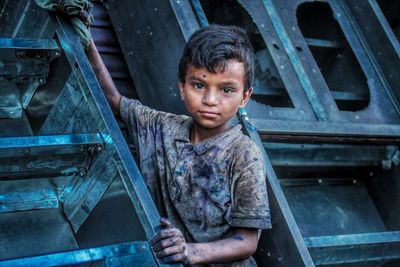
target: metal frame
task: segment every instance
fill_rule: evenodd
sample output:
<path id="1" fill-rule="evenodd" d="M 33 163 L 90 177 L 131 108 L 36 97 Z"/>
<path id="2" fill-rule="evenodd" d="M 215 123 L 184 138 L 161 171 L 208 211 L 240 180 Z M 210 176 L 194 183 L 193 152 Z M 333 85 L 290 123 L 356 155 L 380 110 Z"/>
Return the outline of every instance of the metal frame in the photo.
<path id="1" fill-rule="evenodd" d="M 367 77 L 370 89 L 371 97 L 370 105 L 362 111 L 354 112 L 339 111 L 335 106 L 332 95 L 325 82 L 316 65 L 311 63 L 315 62 L 308 48 L 305 48 L 301 53 L 293 49 L 294 45 L 286 49 L 287 53 L 295 55 L 302 53 L 301 62 L 291 61 L 305 70 L 306 77 L 311 78 L 312 85 L 319 99 L 323 99 L 327 114 L 327 121 L 333 123 L 331 129 L 347 129 L 351 131 L 355 134 L 363 134 L 355 126 L 362 123 L 366 129 L 371 124 L 378 124 L 384 127 L 394 123 L 399 122 L 399 117 L 397 100 L 391 96 L 394 90 L 389 88 L 385 77 L 389 77 L 388 69 L 383 73 L 375 57 L 377 47 L 370 46 L 361 27 L 367 27 L 369 21 L 372 29 L 372 21 L 379 15 L 376 11 L 376 5 L 375 1 L 363 2 L 363 8 L 371 9 L 375 5 L 375 12 L 371 13 L 372 18 L 361 23 L 354 16 L 354 10 L 350 12 L 349 5 L 342 1 L 331 0 L 327 1 L 313 1 L 316 2 L 323 2 L 329 4 L 336 16 L 341 18 L 338 21 L 344 34 Z M 282 25 L 276 28 L 281 38 L 285 37 L 285 33 L 289 34 L 290 42 L 298 44 L 302 47 L 308 47 L 297 25 L 297 20 L 291 16 L 296 13 L 295 10 L 301 3 L 306 3 L 302 0 L 287 1 L 284 7 L 277 7 L 277 15 L 283 19 Z M 398 44 L 394 43 L 392 38 L 386 35 L 388 31 L 386 27 L 384 31 L 379 31 L 384 41 L 390 40 L 392 47 L 388 46 L 388 51 L 381 51 L 382 58 L 387 59 L 386 54 L 392 53 L 393 46 L 398 52 Z M 276 1 L 263 1 L 267 9 L 273 9 L 272 6 L 280 6 Z M 377 84 L 388 91 L 388 97 L 377 93 Z M 382 136 L 389 136 L 383 128 L 380 132 Z M 335 124 L 343 122 L 347 123 L 341 127 Z M 393 59 L 396 65 L 399 60 L 398 57 Z M 290 24 L 291 30 L 287 30 Z M 377 96 L 380 97 L 378 102 Z"/>
<path id="2" fill-rule="evenodd" d="M 60 56 L 60 49 L 56 41 L 52 39 L 13 38 L 0 38 L 0 83 L 8 82 L 8 85 L 11 81 L 15 83 L 15 88 L 9 92 L 3 101 L 8 104 L 0 107 L 0 118 L 20 118 L 22 115 L 22 109 L 26 109 L 38 87 L 46 82 L 48 76 L 50 63 L 56 58 Z M 13 99 L 11 95 L 20 95 L 20 99 Z"/>
<path id="3" fill-rule="evenodd" d="M 82 159 L 86 157 L 87 151 L 101 147 L 103 140 L 99 134 L 78 134 L 74 135 L 63 135 L 41 136 L 0 138 L 0 160 L 1 164 L 0 171 L 0 177 L 7 180 L 1 182 L 2 186 L 0 192 L 2 205 L 0 205 L 0 212 L 7 212 L 36 209 L 58 208 L 62 192 L 69 189 L 67 181 L 73 179 L 75 173 L 81 172 L 79 168 L 84 168 Z M 58 177 L 54 179 L 45 178 L 50 175 Z M 31 182 L 32 178 L 41 178 L 35 182 Z"/>

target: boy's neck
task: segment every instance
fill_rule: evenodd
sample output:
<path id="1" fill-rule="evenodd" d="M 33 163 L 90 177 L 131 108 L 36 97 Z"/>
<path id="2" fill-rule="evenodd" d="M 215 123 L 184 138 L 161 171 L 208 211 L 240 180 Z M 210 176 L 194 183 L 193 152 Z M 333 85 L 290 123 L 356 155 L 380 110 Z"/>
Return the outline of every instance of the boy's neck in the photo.
<path id="1" fill-rule="evenodd" d="M 194 144 L 198 143 L 206 139 L 211 138 L 231 128 L 230 124 L 229 123 L 225 123 L 225 124 L 220 126 L 217 128 L 213 128 L 211 129 L 202 127 L 199 125 L 194 121 L 192 127 L 190 131 L 190 142 Z"/>

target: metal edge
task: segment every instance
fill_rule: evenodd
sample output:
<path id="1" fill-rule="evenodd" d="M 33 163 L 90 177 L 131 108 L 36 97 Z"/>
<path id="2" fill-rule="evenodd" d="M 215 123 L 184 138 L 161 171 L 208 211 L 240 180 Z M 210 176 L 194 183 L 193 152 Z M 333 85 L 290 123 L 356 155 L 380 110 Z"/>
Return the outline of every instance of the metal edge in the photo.
<path id="1" fill-rule="evenodd" d="M 5 149 L 31 148 L 40 147 L 53 147 L 73 145 L 84 145 L 101 144 L 103 141 L 100 134 L 73 134 L 71 135 L 31 136 L 21 137 L 6 137 L 0 138 L 0 150 Z"/>
<path id="2" fill-rule="evenodd" d="M 264 163 L 266 171 L 267 181 L 270 188 L 273 191 L 284 218 L 286 222 L 291 235 L 292 239 L 296 246 L 300 255 L 301 259 L 305 267 L 314 266 L 314 264 L 310 254 L 304 242 L 301 234 L 284 194 L 269 158 L 264 148 L 261 140 L 256 128 L 251 124 L 246 111 L 242 107 L 237 114 L 239 120 L 245 129 L 252 140 L 256 143 L 263 155 L 264 159 Z"/>

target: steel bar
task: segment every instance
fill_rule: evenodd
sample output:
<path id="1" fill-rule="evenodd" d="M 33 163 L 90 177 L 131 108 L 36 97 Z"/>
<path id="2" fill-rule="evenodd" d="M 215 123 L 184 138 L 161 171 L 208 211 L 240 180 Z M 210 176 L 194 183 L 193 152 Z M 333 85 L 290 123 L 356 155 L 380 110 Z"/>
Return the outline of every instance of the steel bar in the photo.
<path id="1" fill-rule="evenodd" d="M 133 259 L 140 262 L 141 266 L 154 266 L 151 255 L 150 248 L 147 242 L 140 241 L 138 242 L 134 242 L 87 249 L 78 250 L 33 257 L 12 260 L 0 261 L 0 267 L 37 266 L 61 266 L 91 262 L 105 260 L 112 258 L 115 259 L 108 265 L 117 265 L 118 263 L 117 257 L 132 256 L 138 255 L 136 258 L 131 258 L 131 263 L 134 263 Z"/>
<path id="2" fill-rule="evenodd" d="M 397 259 L 400 257 L 400 232 L 387 232 L 362 234 L 342 235 L 332 236 L 310 237 L 304 238 L 305 243 L 309 249 L 315 263 L 317 265 L 345 264 L 361 262 Z"/>

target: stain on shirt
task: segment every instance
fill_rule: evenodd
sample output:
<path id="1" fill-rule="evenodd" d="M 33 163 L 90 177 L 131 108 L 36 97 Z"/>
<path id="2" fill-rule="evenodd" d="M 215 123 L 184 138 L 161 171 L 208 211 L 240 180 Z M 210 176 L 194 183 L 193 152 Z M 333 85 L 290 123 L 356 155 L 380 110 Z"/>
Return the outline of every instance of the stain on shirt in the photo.
<path id="1" fill-rule="evenodd" d="M 265 173 L 262 155 L 256 144 L 241 132 L 241 125 L 237 125 L 224 132 L 195 144 L 191 143 L 189 139 L 191 126 L 193 121 L 191 117 L 157 111 L 143 105 L 138 101 L 122 97 L 120 111 L 122 119 L 127 125 L 130 141 L 135 145 L 141 172 L 150 193 L 161 215 L 169 218 L 175 226 L 181 230 L 188 242 L 208 242 L 224 238 L 232 227 L 242 227 L 262 229 L 271 228 L 271 222 L 265 180 Z M 254 266 L 254 259 L 249 260 L 226 266 Z"/>

